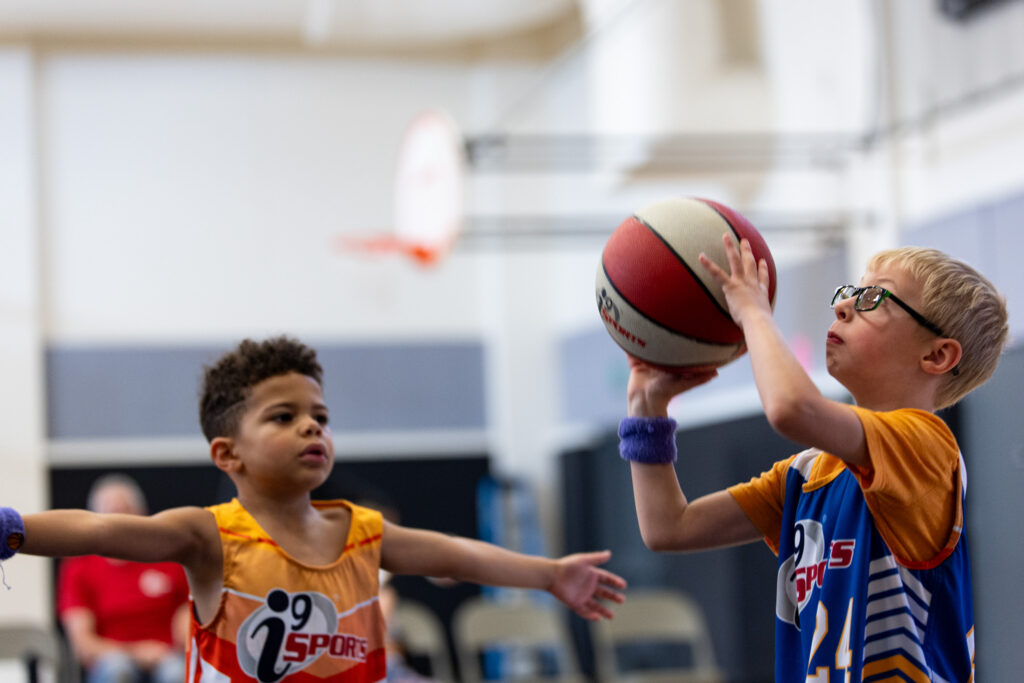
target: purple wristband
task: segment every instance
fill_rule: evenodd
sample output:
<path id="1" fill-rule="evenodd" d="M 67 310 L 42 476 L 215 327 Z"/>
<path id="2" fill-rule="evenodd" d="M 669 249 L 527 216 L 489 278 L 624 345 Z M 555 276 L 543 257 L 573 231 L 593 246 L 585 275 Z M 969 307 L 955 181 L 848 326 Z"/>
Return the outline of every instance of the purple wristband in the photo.
<path id="1" fill-rule="evenodd" d="M 640 417 L 634 418 L 627 417 L 621 421 L 618 432 L 620 439 L 619 454 L 624 460 L 646 464 L 665 464 L 677 462 L 675 434 L 677 423 L 673 418 L 664 417 L 644 418 Z"/>
<path id="2" fill-rule="evenodd" d="M 20 549 L 25 537 L 25 531 L 22 519 L 18 512 L 8 507 L 0 507 L 0 561 L 9 559 Z"/>

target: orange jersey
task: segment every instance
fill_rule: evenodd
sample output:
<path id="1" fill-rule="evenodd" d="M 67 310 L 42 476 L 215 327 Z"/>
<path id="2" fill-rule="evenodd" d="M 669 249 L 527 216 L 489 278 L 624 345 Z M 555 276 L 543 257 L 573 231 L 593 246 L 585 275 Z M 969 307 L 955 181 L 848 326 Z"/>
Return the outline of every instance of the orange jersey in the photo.
<path id="1" fill-rule="evenodd" d="M 235 498 L 232 502 L 207 508 L 214 514 L 220 533 L 223 558 L 224 586 L 218 611 L 210 623 L 201 626 L 196 619 L 194 608 L 187 654 L 189 683 L 238 683 L 257 680 L 261 683 L 372 682 L 385 680 L 385 622 L 378 602 L 380 557 L 383 522 L 380 513 L 342 501 L 313 502 L 315 508 L 344 507 L 351 511 L 351 523 L 344 551 L 339 559 L 327 566 L 308 566 L 287 555 Z"/>
<path id="2" fill-rule="evenodd" d="M 863 424 L 870 462 L 865 468 L 850 467 L 831 454 L 818 452 L 813 461 L 802 464 L 810 469 L 803 490 L 810 491 L 826 485 L 847 469 L 857 478 L 874 522 L 882 537 L 902 564 L 913 567 L 937 564 L 950 553 L 960 535 L 962 523 L 961 479 L 964 475 L 955 438 L 940 417 L 925 411 L 907 409 L 885 412 L 875 412 L 852 405 Z M 764 536 L 773 551 L 778 552 L 787 472 L 799 456 L 792 456 L 751 481 L 730 487 L 730 492 Z"/>

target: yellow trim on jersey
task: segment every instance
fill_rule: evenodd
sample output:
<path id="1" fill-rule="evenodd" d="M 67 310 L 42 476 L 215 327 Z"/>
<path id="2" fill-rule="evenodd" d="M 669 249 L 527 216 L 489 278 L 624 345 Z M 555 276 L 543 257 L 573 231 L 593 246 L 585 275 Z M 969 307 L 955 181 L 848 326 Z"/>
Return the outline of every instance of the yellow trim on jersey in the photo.
<path id="1" fill-rule="evenodd" d="M 887 658 L 869 662 L 864 665 L 861 678 L 865 678 L 886 673 L 892 673 L 891 680 L 903 680 L 894 674 L 898 672 L 916 683 L 930 683 L 931 677 L 910 660 L 902 655 L 894 655 Z"/>

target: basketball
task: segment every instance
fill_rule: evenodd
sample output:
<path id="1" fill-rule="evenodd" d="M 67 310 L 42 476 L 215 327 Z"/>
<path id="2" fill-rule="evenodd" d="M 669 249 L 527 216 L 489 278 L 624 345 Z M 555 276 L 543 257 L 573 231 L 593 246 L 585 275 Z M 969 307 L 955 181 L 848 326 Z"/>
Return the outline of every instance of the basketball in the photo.
<path id="1" fill-rule="evenodd" d="M 776 268 L 767 244 L 751 223 L 736 211 L 708 199 L 680 197 L 649 204 L 621 223 L 606 242 L 597 271 L 596 294 L 601 319 L 614 341 L 628 353 L 652 365 L 673 371 L 717 367 L 730 363 L 745 352 L 743 333 L 731 318 L 722 289 L 697 259 L 702 252 L 728 273 L 729 267 L 722 235 L 730 234 L 738 247 L 740 239 L 748 239 L 756 260 L 766 259 L 770 275 L 769 298 L 774 307 L 776 288 Z"/>

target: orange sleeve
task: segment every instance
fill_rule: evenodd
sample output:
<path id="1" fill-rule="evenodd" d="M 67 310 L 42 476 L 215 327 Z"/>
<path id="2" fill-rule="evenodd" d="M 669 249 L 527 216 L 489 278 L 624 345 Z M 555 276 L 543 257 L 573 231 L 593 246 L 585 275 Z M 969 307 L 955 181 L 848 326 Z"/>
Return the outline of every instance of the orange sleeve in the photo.
<path id="1" fill-rule="evenodd" d="M 854 406 L 864 428 L 869 460 L 867 468 L 850 467 L 860 484 L 875 523 L 881 535 L 900 562 L 914 569 L 934 566 L 950 553 L 959 536 L 962 517 L 959 450 L 954 437 L 946 424 L 937 416 L 926 411 L 907 409 L 879 413 Z"/>
<path id="2" fill-rule="evenodd" d="M 775 463 L 771 469 L 745 483 L 735 485 L 727 489 L 749 518 L 763 535 L 766 542 L 775 554 L 778 554 L 787 471 L 796 455 Z"/>

